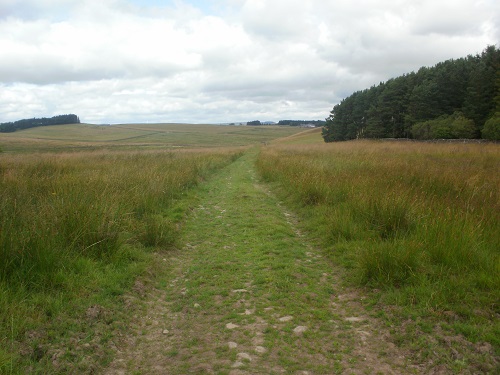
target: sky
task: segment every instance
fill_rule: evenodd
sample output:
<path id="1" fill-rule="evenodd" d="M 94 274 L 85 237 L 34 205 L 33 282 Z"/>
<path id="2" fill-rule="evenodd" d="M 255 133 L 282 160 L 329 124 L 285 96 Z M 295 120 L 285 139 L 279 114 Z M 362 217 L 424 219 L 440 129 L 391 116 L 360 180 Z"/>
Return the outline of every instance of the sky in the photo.
<path id="1" fill-rule="evenodd" d="M 335 104 L 356 91 L 445 60 L 481 53 L 489 45 L 500 45 L 500 1 L 490 0 L 142 0 L 0 0 L 0 122 L 73 113 L 86 123 L 151 123 L 155 122 L 220 123 L 290 119 L 317 120 L 326 118 Z"/>

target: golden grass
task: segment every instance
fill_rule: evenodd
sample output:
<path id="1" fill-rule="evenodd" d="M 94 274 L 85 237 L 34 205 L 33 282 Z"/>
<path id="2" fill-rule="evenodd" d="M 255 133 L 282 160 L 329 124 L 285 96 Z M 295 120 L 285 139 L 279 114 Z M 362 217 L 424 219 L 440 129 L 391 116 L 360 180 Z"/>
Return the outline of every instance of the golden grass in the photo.
<path id="1" fill-rule="evenodd" d="M 305 130 L 303 129 L 299 132 L 286 137 L 277 139 L 272 143 L 289 144 L 304 145 L 319 144 L 323 144 L 324 142 L 322 135 L 322 128 L 315 128 L 313 129 L 309 129 Z"/>
<path id="2" fill-rule="evenodd" d="M 461 317 L 467 325 L 458 327 L 473 338 L 482 337 L 498 345 L 498 324 L 489 327 L 491 317 L 499 312 L 500 285 L 500 144 L 443 144 L 385 141 L 352 141 L 339 143 L 300 145 L 278 144 L 263 149 L 258 162 L 259 169 L 263 177 L 280 185 L 283 192 L 297 204 L 309 224 L 309 229 L 319 237 L 335 259 L 340 260 L 351 268 L 353 277 L 364 284 L 396 292 L 387 293 L 400 304 L 425 314 L 448 310 Z"/>
<path id="3" fill-rule="evenodd" d="M 0 133 L 0 147 L 7 152 L 59 151 L 104 149 L 113 150 L 138 150 L 191 147 L 210 147 L 222 147 L 243 146 L 259 144 L 296 133 L 303 130 L 295 127 L 281 126 L 260 126 L 256 127 L 240 126 L 205 125 L 183 124 L 127 124 L 108 126 L 100 126 L 85 124 L 74 124 L 74 125 L 38 127 L 12 133 Z"/>

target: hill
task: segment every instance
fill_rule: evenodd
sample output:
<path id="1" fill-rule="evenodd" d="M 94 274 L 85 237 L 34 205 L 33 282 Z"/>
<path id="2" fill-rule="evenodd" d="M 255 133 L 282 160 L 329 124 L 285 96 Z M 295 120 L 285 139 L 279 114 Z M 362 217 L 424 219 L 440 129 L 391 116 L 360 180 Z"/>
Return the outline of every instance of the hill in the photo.
<path id="1" fill-rule="evenodd" d="M 8 133 L 30 128 L 42 126 L 58 125 L 67 124 L 77 124 L 81 122 L 78 116 L 73 114 L 68 114 L 66 115 L 60 115 L 49 118 L 40 118 L 24 119 L 13 122 L 0 123 L 0 132 Z"/>
<path id="2" fill-rule="evenodd" d="M 252 127 L 242 126 L 181 124 L 126 124 L 107 126 L 103 126 L 87 124 L 73 124 L 70 125 L 44 126 L 11 133 L 0 134 L 0 145 L 4 151 L 18 152 L 79 150 L 106 149 L 157 149 L 187 147 L 191 148 L 206 147 L 243 146 L 268 142 L 278 138 L 290 136 L 304 130 L 297 127 L 267 126 Z"/>

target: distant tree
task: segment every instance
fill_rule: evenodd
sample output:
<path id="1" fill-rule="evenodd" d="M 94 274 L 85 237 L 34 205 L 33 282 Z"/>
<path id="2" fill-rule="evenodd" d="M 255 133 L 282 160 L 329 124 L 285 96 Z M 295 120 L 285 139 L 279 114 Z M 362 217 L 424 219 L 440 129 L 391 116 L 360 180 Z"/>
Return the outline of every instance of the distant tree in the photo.
<path id="1" fill-rule="evenodd" d="M 319 127 L 324 125 L 326 121 L 320 120 L 279 120 L 278 125 L 294 126 L 309 125 L 311 124 Z"/>
<path id="2" fill-rule="evenodd" d="M 449 120 L 450 132 L 451 138 L 460 139 L 471 139 L 476 138 L 477 134 L 475 125 L 473 120 L 469 119 L 464 116 L 462 112 L 457 111 L 453 115 L 449 116 Z"/>
<path id="3" fill-rule="evenodd" d="M 411 93 L 409 101 L 409 116 L 415 121 L 423 121 L 435 118 L 443 114 L 438 105 L 440 92 L 439 91 L 438 83 L 433 79 L 429 79 L 414 87 Z"/>
<path id="4" fill-rule="evenodd" d="M 414 139 L 424 140 L 432 138 L 431 131 L 432 124 L 430 120 L 429 121 L 421 122 L 414 124 L 411 129 L 411 132 Z"/>
<path id="5" fill-rule="evenodd" d="M 49 118 L 37 118 L 18 120 L 19 121 L 4 123 L 0 124 L 0 132 L 12 132 L 29 128 L 41 126 L 57 125 L 66 124 L 75 124 L 80 123 L 79 117 L 73 114 L 66 115 L 60 115 Z"/>
<path id="6" fill-rule="evenodd" d="M 500 112 L 496 112 L 489 120 L 487 120 L 482 130 L 482 138 L 490 140 L 493 140 L 500 141 Z"/>
<path id="7" fill-rule="evenodd" d="M 467 91 L 464 104 L 464 112 L 466 116 L 474 120 L 477 130 L 478 136 L 487 119 L 493 115 L 496 106 L 495 97 L 498 93 L 500 89 L 498 78 L 500 67 L 500 50 L 495 48 L 495 46 L 489 46 L 483 53 L 474 60 L 474 67 L 469 77 Z"/>
<path id="8" fill-rule="evenodd" d="M 476 129 L 473 121 L 467 118 L 460 112 L 456 112 L 449 116 L 444 115 L 436 119 L 418 123 L 412 126 L 412 134 L 415 139 L 468 139 L 475 138 L 476 134 Z"/>
<path id="9" fill-rule="evenodd" d="M 247 122 L 247 125 L 254 126 L 262 125 L 261 121 L 257 120 L 253 121 Z"/>
<path id="10" fill-rule="evenodd" d="M 347 107 L 343 105 L 346 99 L 344 99 L 341 103 L 334 106 L 331 112 L 329 117 L 326 119 L 326 123 L 322 131 L 323 136 L 325 141 L 329 142 L 336 141 L 342 141 L 347 140 L 347 126 L 348 120 Z"/>

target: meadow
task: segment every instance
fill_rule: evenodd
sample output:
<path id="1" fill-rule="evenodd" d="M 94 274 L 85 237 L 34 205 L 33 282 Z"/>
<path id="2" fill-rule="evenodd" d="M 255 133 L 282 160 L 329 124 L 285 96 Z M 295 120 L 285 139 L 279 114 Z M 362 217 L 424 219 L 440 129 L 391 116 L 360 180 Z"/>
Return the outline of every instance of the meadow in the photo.
<path id="1" fill-rule="evenodd" d="M 34 372 L 45 371 L 51 360 L 44 355 L 48 345 L 66 340 L 77 332 L 87 331 L 85 342 L 92 340 L 93 332 L 81 318 L 91 306 L 108 306 L 111 311 L 124 307 L 120 298 L 141 274 L 154 273 L 156 259 L 153 254 L 175 248 L 182 221 L 190 208 L 190 194 L 199 183 L 237 158 L 245 151 L 243 147 L 296 133 L 300 129 L 285 127 L 266 127 L 258 128 L 227 126 L 172 124 L 100 126 L 79 124 L 34 128 L 0 136 L 0 304 L 0 373 L 22 373 L 28 367 Z M 109 321 L 109 328 L 100 330 L 109 332 L 116 328 Z M 106 353 L 98 353 L 101 362 L 106 360 Z"/>
<path id="2" fill-rule="evenodd" d="M 499 350 L 500 276 L 500 148 L 498 144 L 427 143 L 386 141 L 355 141 L 327 144 L 300 145 L 300 135 L 262 149 L 257 165 L 263 178 L 276 186 L 283 199 L 292 202 L 308 229 L 333 260 L 344 265 L 349 282 L 371 291 L 374 304 L 386 306 L 382 315 L 397 325 L 407 320 L 414 321 L 399 335 L 419 341 L 418 332 L 432 332 L 439 327 L 464 336 L 473 342 L 489 342 Z M 419 342 L 420 350 L 430 343 Z"/>
<path id="3" fill-rule="evenodd" d="M 91 150 L 124 150 L 128 151 L 162 149 L 231 147 L 265 143 L 277 138 L 286 137 L 304 130 L 297 127 L 279 126 L 261 126 L 257 127 L 240 126 L 182 124 L 130 124 L 110 125 L 74 124 L 31 128 L 20 132 L 0 134 L 0 147 L 6 152 L 28 152 L 65 151 L 69 152 Z"/>
<path id="4" fill-rule="evenodd" d="M 309 241 L 321 248 L 334 266 L 341 265 L 345 284 L 359 288 L 368 297 L 363 305 L 390 327 L 396 344 L 407 345 L 423 359 L 437 355 L 444 346 L 467 346 L 456 337 L 463 337 L 480 348 L 490 344 L 499 354 L 500 248 L 500 148 L 498 144 L 425 143 L 390 141 L 351 141 L 324 145 L 319 131 L 287 127 L 258 127 L 168 124 L 134 124 L 111 126 L 79 125 L 46 127 L 0 135 L 0 301 L 0 374 L 60 372 L 91 372 L 106 365 L 113 358 L 112 338 L 127 331 L 129 291 L 147 289 L 136 280 L 155 282 L 160 263 L 179 247 L 184 220 L 198 203 L 197 192 L 218 173 L 257 145 L 260 149 L 256 164 L 258 172 L 287 207 L 296 213 Z M 468 368 L 463 357 L 456 370 Z M 71 363 L 73 367 L 55 367 L 55 363 Z"/>
<path id="5" fill-rule="evenodd" d="M 5 371 L 21 361 L 36 361 L 45 344 L 69 334 L 67 325 L 52 326 L 55 317 L 74 314 L 85 315 L 85 310 L 94 305 L 106 306 L 132 286 L 134 279 L 151 267 L 153 249 L 161 248 L 166 251 L 177 243 L 177 225 L 182 220 L 185 207 L 176 203 L 189 190 L 216 170 L 228 164 L 241 154 L 241 150 L 192 150 L 171 152 L 155 151 L 130 153 L 120 152 L 80 152 L 61 154 L 5 155 L 0 157 L 0 189 L 2 193 L 0 209 L 0 367 Z M 76 324 L 70 331 L 81 330 Z"/>

